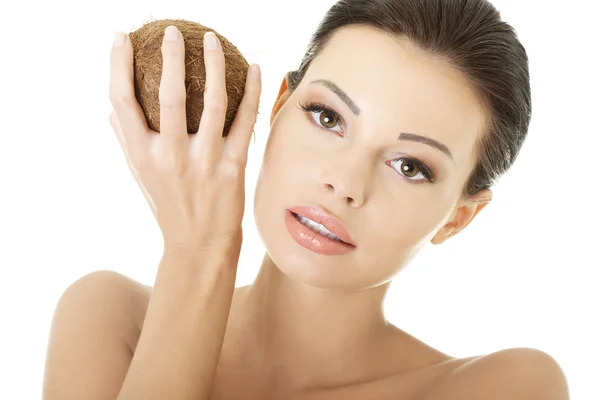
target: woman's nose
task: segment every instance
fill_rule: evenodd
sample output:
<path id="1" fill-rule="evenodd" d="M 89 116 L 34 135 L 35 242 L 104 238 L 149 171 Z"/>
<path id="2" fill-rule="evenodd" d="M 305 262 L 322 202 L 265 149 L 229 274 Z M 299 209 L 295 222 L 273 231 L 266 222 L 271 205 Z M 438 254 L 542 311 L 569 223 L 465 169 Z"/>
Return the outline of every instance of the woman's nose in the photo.
<path id="1" fill-rule="evenodd" d="M 359 206 L 362 202 L 362 196 L 353 191 L 347 190 L 342 189 L 339 185 L 334 185 L 329 183 L 325 183 L 321 185 L 323 186 L 325 192 L 330 193 L 337 198 L 345 202 L 345 204 L 355 207 Z"/>
<path id="2" fill-rule="evenodd" d="M 356 166 L 344 169 L 338 164 L 337 166 L 331 166 L 328 172 L 322 175 L 320 181 L 320 187 L 328 196 L 334 196 L 336 200 L 341 200 L 347 205 L 354 207 L 359 207 L 364 203 L 365 199 L 369 180 L 366 174 L 365 168 L 361 168 Z"/>

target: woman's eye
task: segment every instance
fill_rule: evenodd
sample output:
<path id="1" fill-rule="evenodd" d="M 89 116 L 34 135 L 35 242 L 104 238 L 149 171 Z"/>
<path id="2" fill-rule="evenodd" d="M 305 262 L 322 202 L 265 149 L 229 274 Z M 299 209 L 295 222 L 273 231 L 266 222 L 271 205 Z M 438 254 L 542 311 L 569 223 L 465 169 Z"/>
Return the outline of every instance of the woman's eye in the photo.
<path id="1" fill-rule="evenodd" d="M 410 162 L 405 160 L 401 164 L 400 168 L 401 170 L 404 175 L 410 178 L 415 178 L 413 177 L 420 175 L 418 174 L 422 174 L 417 166 Z"/>
<path id="2" fill-rule="evenodd" d="M 309 113 L 315 124 L 320 127 L 328 130 L 332 130 L 337 127 L 339 128 L 336 132 L 342 131 L 343 121 L 340 115 L 336 112 L 322 103 L 311 102 L 307 104 L 299 103 L 299 108 L 305 112 Z"/>
<path id="3" fill-rule="evenodd" d="M 419 181 L 426 180 L 433 183 L 435 179 L 430 169 L 421 162 L 415 159 L 407 158 L 399 158 L 393 161 L 399 165 L 399 172 L 403 175 L 408 179 L 412 181 Z"/>
<path id="4" fill-rule="evenodd" d="M 339 117 L 337 114 L 329 110 L 325 110 L 313 113 L 313 120 L 318 115 L 318 121 L 314 120 L 317 122 L 322 126 L 327 129 L 333 129 L 340 124 Z"/>

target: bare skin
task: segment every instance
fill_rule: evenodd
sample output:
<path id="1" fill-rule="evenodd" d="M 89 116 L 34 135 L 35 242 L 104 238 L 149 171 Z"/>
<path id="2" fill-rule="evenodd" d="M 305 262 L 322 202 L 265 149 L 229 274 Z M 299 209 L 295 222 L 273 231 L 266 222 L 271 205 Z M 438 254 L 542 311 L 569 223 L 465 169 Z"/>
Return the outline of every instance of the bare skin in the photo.
<path id="1" fill-rule="evenodd" d="M 250 286 L 234 289 L 230 308 L 217 316 L 228 319 L 224 336 L 205 341 L 208 350 L 222 345 L 215 371 L 201 370 L 214 379 L 210 400 L 257 399 L 381 399 L 399 400 L 508 399 L 568 399 L 563 371 L 549 355 L 535 349 L 509 349 L 486 355 L 458 359 L 438 351 L 387 322 L 381 307 L 391 279 L 429 242 L 439 245 L 463 230 L 491 200 L 491 191 L 484 190 L 467 199 L 461 197 L 462 188 L 476 161 L 475 141 L 485 125 L 486 114 L 468 82 L 450 66 L 418 50 L 405 40 L 393 38 L 365 26 L 336 31 L 325 51 L 315 60 L 298 88 L 291 92 L 285 78 L 271 116 L 271 130 L 256 190 L 254 213 L 260 235 L 267 249 L 257 279 Z M 45 380 L 46 399 L 54 400 L 53 393 L 85 393 L 88 399 L 116 399 L 151 320 L 152 301 L 158 291 L 118 274 L 104 270 L 87 276 L 70 286 L 59 302 L 52 327 Z M 296 205 L 322 206 L 341 219 L 358 245 L 351 253 L 328 257 L 305 249 L 290 238 L 283 223 L 283 210 Z M 418 158 L 436 173 L 435 183 L 427 181 L 422 171 L 405 175 L 394 160 L 400 157 Z M 312 101 L 324 102 L 341 116 L 343 123 L 322 127 L 334 117 L 299 109 L 298 105 Z M 444 144 L 447 152 L 418 141 L 397 140 L 398 132 L 413 132 Z M 351 97 L 361 113 L 352 112 L 352 107 L 317 80 L 333 81 Z M 205 315 L 193 316 L 184 316 L 212 326 L 214 320 Z M 179 312 L 175 308 L 163 310 L 166 314 Z M 165 365 L 172 361 L 165 351 Z M 138 372 L 145 365 L 137 359 Z M 152 362 L 162 364 L 160 356 Z"/>
<path id="2" fill-rule="evenodd" d="M 235 289 L 227 330 L 216 377 L 212 400 L 247 399 L 299 399 L 316 400 L 359 399 L 398 400 L 491 399 L 568 399 L 563 373 L 554 360 L 543 352 L 532 349 L 510 349 L 484 356 L 454 358 L 434 349 L 390 324 L 387 342 L 383 343 L 379 352 L 372 352 L 373 359 L 364 375 L 327 385 L 317 381 L 300 387 L 294 384 L 294 377 L 283 364 L 268 366 L 260 356 L 252 353 L 255 348 L 247 345 L 240 315 L 249 286 Z M 93 388 L 103 389 L 96 397 L 90 394 L 91 399 L 116 399 L 137 346 L 152 288 L 113 271 L 97 271 L 75 282 L 63 295 L 54 319 L 51 350 L 61 355 L 52 356 L 55 367 L 47 369 L 45 384 L 46 393 L 51 393 L 51 385 L 70 385 L 74 393 L 92 393 Z M 65 376 L 60 368 L 69 369 L 68 383 L 55 378 Z M 547 389 L 541 396 L 537 391 L 541 386 Z"/>

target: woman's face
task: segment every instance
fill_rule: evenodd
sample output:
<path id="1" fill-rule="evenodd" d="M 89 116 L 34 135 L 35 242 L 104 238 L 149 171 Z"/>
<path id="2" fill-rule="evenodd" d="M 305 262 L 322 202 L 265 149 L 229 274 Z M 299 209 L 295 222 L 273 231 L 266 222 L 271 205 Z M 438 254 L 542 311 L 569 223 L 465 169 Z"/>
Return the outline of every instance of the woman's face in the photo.
<path id="1" fill-rule="evenodd" d="M 476 162 L 475 143 L 485 124 L 485 113 L 469 83 L 448 64 L 415 48 L 407 41 L 387 35 L 370 27 L 354 26 L 337 30 L 320 55 L 314 59 L 298 88 L 276 106 L 255 195 L 255 218 L 259 233 L 273 262 L 288 276 L 313 286 L 328 288 L 367 288 L 389 281 L 428 241 L 439 243 L 468 224 L 481 207 L 465 201 L 460 194 Z M 286 229 L 284 211 L 295 206 L 314 206 L 328 211 L 342 222 L 357 245 L 352 251 L 337 255 L 318 254 L 298 244 Z M 328 110 L 320 111 L 318 104 L 324 104 Z"/>

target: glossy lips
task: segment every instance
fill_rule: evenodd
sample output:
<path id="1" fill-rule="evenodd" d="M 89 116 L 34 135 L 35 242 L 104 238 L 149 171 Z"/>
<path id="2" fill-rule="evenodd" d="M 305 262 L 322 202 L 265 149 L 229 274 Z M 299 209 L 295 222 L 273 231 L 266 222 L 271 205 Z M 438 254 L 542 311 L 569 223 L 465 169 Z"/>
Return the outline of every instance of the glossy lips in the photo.
<path id="1" fill-rule="evenodd" d="M 317 253 L 329 255 L 346 253 L 356 248 L 355 243 L 341 222 L 332 216 L 321 210 L 311 207 L 300 206 L 298 207 L 293 207 L 285 211 L 284 215 L 286 226 L 292 237 L 295 241 L 304 247 Z M 331 239 L 311 229 L 300 222 L 294 214 L 300 215 L 322 225 L 344 242 L 341 242 Z"/>

